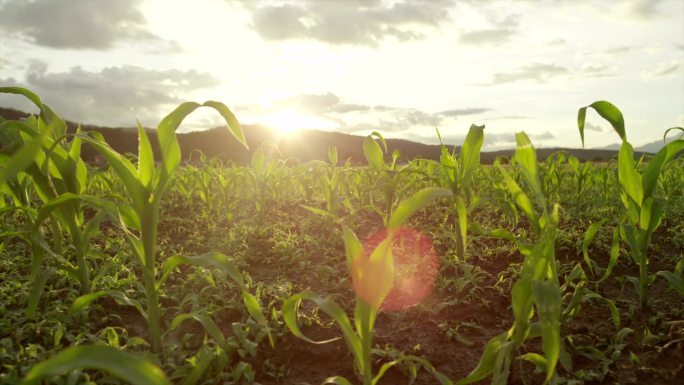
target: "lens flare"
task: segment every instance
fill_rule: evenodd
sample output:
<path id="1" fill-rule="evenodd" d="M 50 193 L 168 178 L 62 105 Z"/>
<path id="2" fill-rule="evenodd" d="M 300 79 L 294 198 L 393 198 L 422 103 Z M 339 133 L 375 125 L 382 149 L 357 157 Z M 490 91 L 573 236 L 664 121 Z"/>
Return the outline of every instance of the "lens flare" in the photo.
<path id="1" fill-rule="evenodd" d="M 416 230 L 408 228 L 402 228 L 395 231 L 391 247 L 392 265 L 386 265 L 381 269 L 382 263 L 378 264 L 369 263 L 368 258 L 359 259 L 359 263 L 353 265 L 352 279 L 357 295 L 370 304 L 386 311 L 398 311 L 415 305 L 421 302 L 431 293 L 439 268 L 439 260 L 433 247 L 430 238 Z M 371 255 L 387 237 L 387 230 L 383 229 L 371 235 L 363 244 L 366 255 Z M 386 290 L 386 282 L 391 282 L 391 288 Z"/>

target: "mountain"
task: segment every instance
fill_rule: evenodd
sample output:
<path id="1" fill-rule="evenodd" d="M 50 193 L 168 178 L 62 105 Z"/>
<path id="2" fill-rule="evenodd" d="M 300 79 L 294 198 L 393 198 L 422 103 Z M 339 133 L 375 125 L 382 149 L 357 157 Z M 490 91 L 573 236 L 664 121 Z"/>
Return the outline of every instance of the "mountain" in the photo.
<path id="1" fill-rule="evenodd" d="M 680 131 L 675 131 L 673 130 L 671 134 L 669 134 L 665 142 L 661 139 L 650 142 L 644 144 L 639 146 L 635 146 L 633 150 L 646 153 L 656 153 L 663 147 L 667 144 L 681 137 L 682 136 Z M 598 148 L 604 150 L 612 150 L 619 151 L 622 145 L 618 143 L 614 143 L 609 145 Z"/>
<path id="2" fill-rule="evenodd" d="M 365 163 L 363 152 L 364 137 L 341 133 L 312 130 L 303 130 L 288 136 L 278 135 L 268 128 L 258 125 L 242 125 L 246 140 L 250 147 L 247 151 L 236 141 L 225 127 L 220 127 L 203 131 L 177 134 L 184 160 L 197 159 L 199 150 L 208 157 L 219 157 L 236 161 L 241 164 L 247 163 L 255 150 L 265 143 L 273 144 L 277 147 L 282 158 L 302 162 L 316 159 L 327 160 L 328 147 L 337 146 L 338 158 L 341 162 L 349 158 L 353 165 Z M 133 128 L 114 128 L 89 125 L 81 125 L 81 131 L 96 131 L 101 133 L 109 144 L 120 153 L 137 153 L 137 130 Z M 441 152 L 439 145 L 429 145 L 401 139 L 386 139 L 390 155 L 396 149 L 400 154 L 400 162 L 418 158 L 438 160 Z M 575 156 L 582 161 L 605 161 L 617 155 L 614 149 L 588 149 L 538 148 L 537 153 L 538 160 L 543 160 L 555 152 L 562 151 Z M 511 159 L 515 149 L 481 153 L 481 163 L 491 163 L 498 157 L 502 156 Z M 6 119 L 19 119 L 30 115 L 24 112 L 0 107 L 0 115 Z M 85 145 L 81 154 L 86 160 L 93 161 L 98 157 L 97 151 Z M 156 157 L 159 153 L 155 130 L 147 129 Z M 68 131 L 74 133 L 78 124 L 67 121 Z M 455 147 L 458 153 L 460 146 L 448 146 L 450 151 Z M 634 156 L 642 156 L 638 152 Z M 266 147 L 272 149 L 274 145 Z"/>

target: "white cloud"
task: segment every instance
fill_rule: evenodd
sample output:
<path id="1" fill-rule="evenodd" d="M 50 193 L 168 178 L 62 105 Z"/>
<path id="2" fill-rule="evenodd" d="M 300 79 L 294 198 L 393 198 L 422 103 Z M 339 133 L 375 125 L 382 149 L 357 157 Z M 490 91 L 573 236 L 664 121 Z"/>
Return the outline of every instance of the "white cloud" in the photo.
<path id="1" fill-rule="evenodd" d="M 193 70 L 183 71 L 175 69 L 169 70 L 151 70 L 134 66 L 109 67 L 96 72 L 84 70 L 80 67 L 74 67 L 66 72 L 49 72 L 46 64 L 42 62 L 34 62 L 27 71 L 25 80 L 18 84 L 27 87 L 41 96 L 44 102 L 51 106 L 59 114 L 75 122 L 113 126 L 133 126 L 135 122 L 132 108 L 144 124 L 155 127 L 160 116 L 171 111 L 170 106 L 174 106 L 182 102 L 181 93 L 189 91 L 218 85 L 218 80 L 211 75 Z M 0 104 L 15 104 L 18 98 L 3 96 L 0 100 Z M 0 79 L 0 84 L 8 84 L 17 83 L 15 79 Z"/>
<path id="2" fill-rule="evenodd" d="M 143 42 L 154 43 L 155 47 L 167 50 L 178 50 L 178 46 L 172 42 L 164 40 L 148 31 L 144 15 L 138 10 L 141 0 L 93 1 L 43 0 L 35 1 L 7 1 L 0 4 L 2 15 L 0 22 L 0 30 L 6 34 L 20 37 L 40 46 L 62 49 L 90 49 L 103 50 L 113 48 L 117 43 L 125 41 L 137 43 Z"/>
<path id="3" fill-rule="evenodd" d="M 438 0 L 422 0 L 412 1 L 402 0 L 389 4 L 379 0 L 329 0 L 325 1 L 299 0 L 274 5 L 261 3 L 247 3 L 252 11 L 253 28 L 266 40 L 309 39 L 331 44 L 342 44 L 376 46 L 389 37 L 404 41 L 424 38 L 424 27 L 435 27 L 448 20 L 450 1 Z"/>
<path id="4" fill-rule="evenodd" d="M 672 61 L 659 63 L 655 68 L 642 72 L 642 78 L 649 79 L 654 79 L 672 76 L 678 73 L 681 75 L 682 69 L 682 61 L 674 60 Z"/>

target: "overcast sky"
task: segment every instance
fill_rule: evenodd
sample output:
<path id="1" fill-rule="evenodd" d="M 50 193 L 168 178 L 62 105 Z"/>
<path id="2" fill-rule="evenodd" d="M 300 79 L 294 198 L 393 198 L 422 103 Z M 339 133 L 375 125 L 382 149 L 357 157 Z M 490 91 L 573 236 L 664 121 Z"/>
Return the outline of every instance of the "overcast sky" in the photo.
<path id="1" fill-rule="evenodd" d="M 684 125 L 684 0 L 604 1 L 544 1 L 354 0 L 232 1 L 42 0 L 38 1 L 0 0 L 0 85 L 21 85 L 32 89 L 65 118 L 84 123 L 112 126 L 133 126 L 136 114 L 146 126 L 153 126 L 181 101 L 219 100 L 229 105 L 242 123 L 262 123 L 283 129 L 308 128 L 363 134 L 376 130 L 385 135 L 428 143 L 437 143 L 436 126 L 447 143 L 460 143 L 472 123 L 485 124 L 485 149 L 511 147 L 516 131 L 525 130 L 537 146 L 581 147 L 576 124 L 576 109 L 597 100 L 610 100 L 624 112 L 629 140 L 636 146 L 659 138 L 667 127 Z M 598 116 L 589 112 L 586 139 L 587 147 L 598 147 L 617 142 L 618 138 Z M 190 121 L 185 130 L 212 127 L 220 123 L 217 115 L 206 111 Z M 0 106 L 29 109 L 18 97 L 1 96 Z"/>

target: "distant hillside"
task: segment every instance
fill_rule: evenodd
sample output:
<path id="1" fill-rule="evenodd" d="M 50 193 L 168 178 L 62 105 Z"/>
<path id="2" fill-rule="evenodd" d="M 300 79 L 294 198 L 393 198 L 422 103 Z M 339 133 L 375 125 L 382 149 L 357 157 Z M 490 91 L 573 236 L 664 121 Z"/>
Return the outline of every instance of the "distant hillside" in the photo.
<path id="1" fill-rule="evenodd" d="M 355 164 L 364 163 L 363 144 L 364 137 L 340 133 L 311 130 L 304 130 L 286 137 L 280 137 L 267 128 L 256 125 L 242 125 L 250 149 L 246 150 L 234 139 L 225 127 L 182 134 L 178 135 L 183 157 L 186 161 L 196 149 L 208 156 L 234 160 L 242 164 L 248 162 L 253 152 L 263 143 L 271 143 L 276 145 L 285 159 L 293 158 L 303 162 L 316 159 L 326 160 L 328 148 L 333 146 L 337 147 L 339 161 L 349 159 Z M 137 153 L 137 130 L 133 128 L 116 128 L 82 125 L 82 131 L 96 131 L 102 133 L 106 140 L 113 148 L 122 153 Z M 441 146 L 424 144 L 401 139 L 386 139 L 390 154 L 396 149 L 401 153 L 400 160 L 404 161 L 419 158 L 438 160 Z M 575 156 L 582 161 L 605 161 L 616 155 L 616 150 L 598 149 L 539 148 L 537 152 L 538 159 L 543 160 L 556 151 L 564 151 Z M 492 163 L 496 157 L 503 156 L 509 158 L 513 156 L 514 149 L 489 152 L 482 152 L 481 159 L 483 163 Z M 0 115 L 7 119 L 18 119 L 29 115 L 20 111 L 0 107 Z M 159 155 L 155 130 L 148 129 L 155 155 Z M 93 148 L 84 148 L 83 155 L 86 160 L 93 160 L 97 154 Z M 69 132 L 75 131 L 76 123 L 68 122 Z M 456 146 L 456 152 L 461 147 Z"/>
<path id="2" fill-rule="evenodd" d="M 682 137 L 681 131 L 673 130 L 668 136 L 665 142 L 661 139 L 646 143 L 638 146 L 634 146 L 634 150 L 636 151 L 648 153 L 656 153 L 663 147 L 667 144 L 677 139 Z M 605 150 L 612 150 L 619 151 L 622 145 L 618 143 L 614 143 L 600 148 L 600 149 Z"/>

